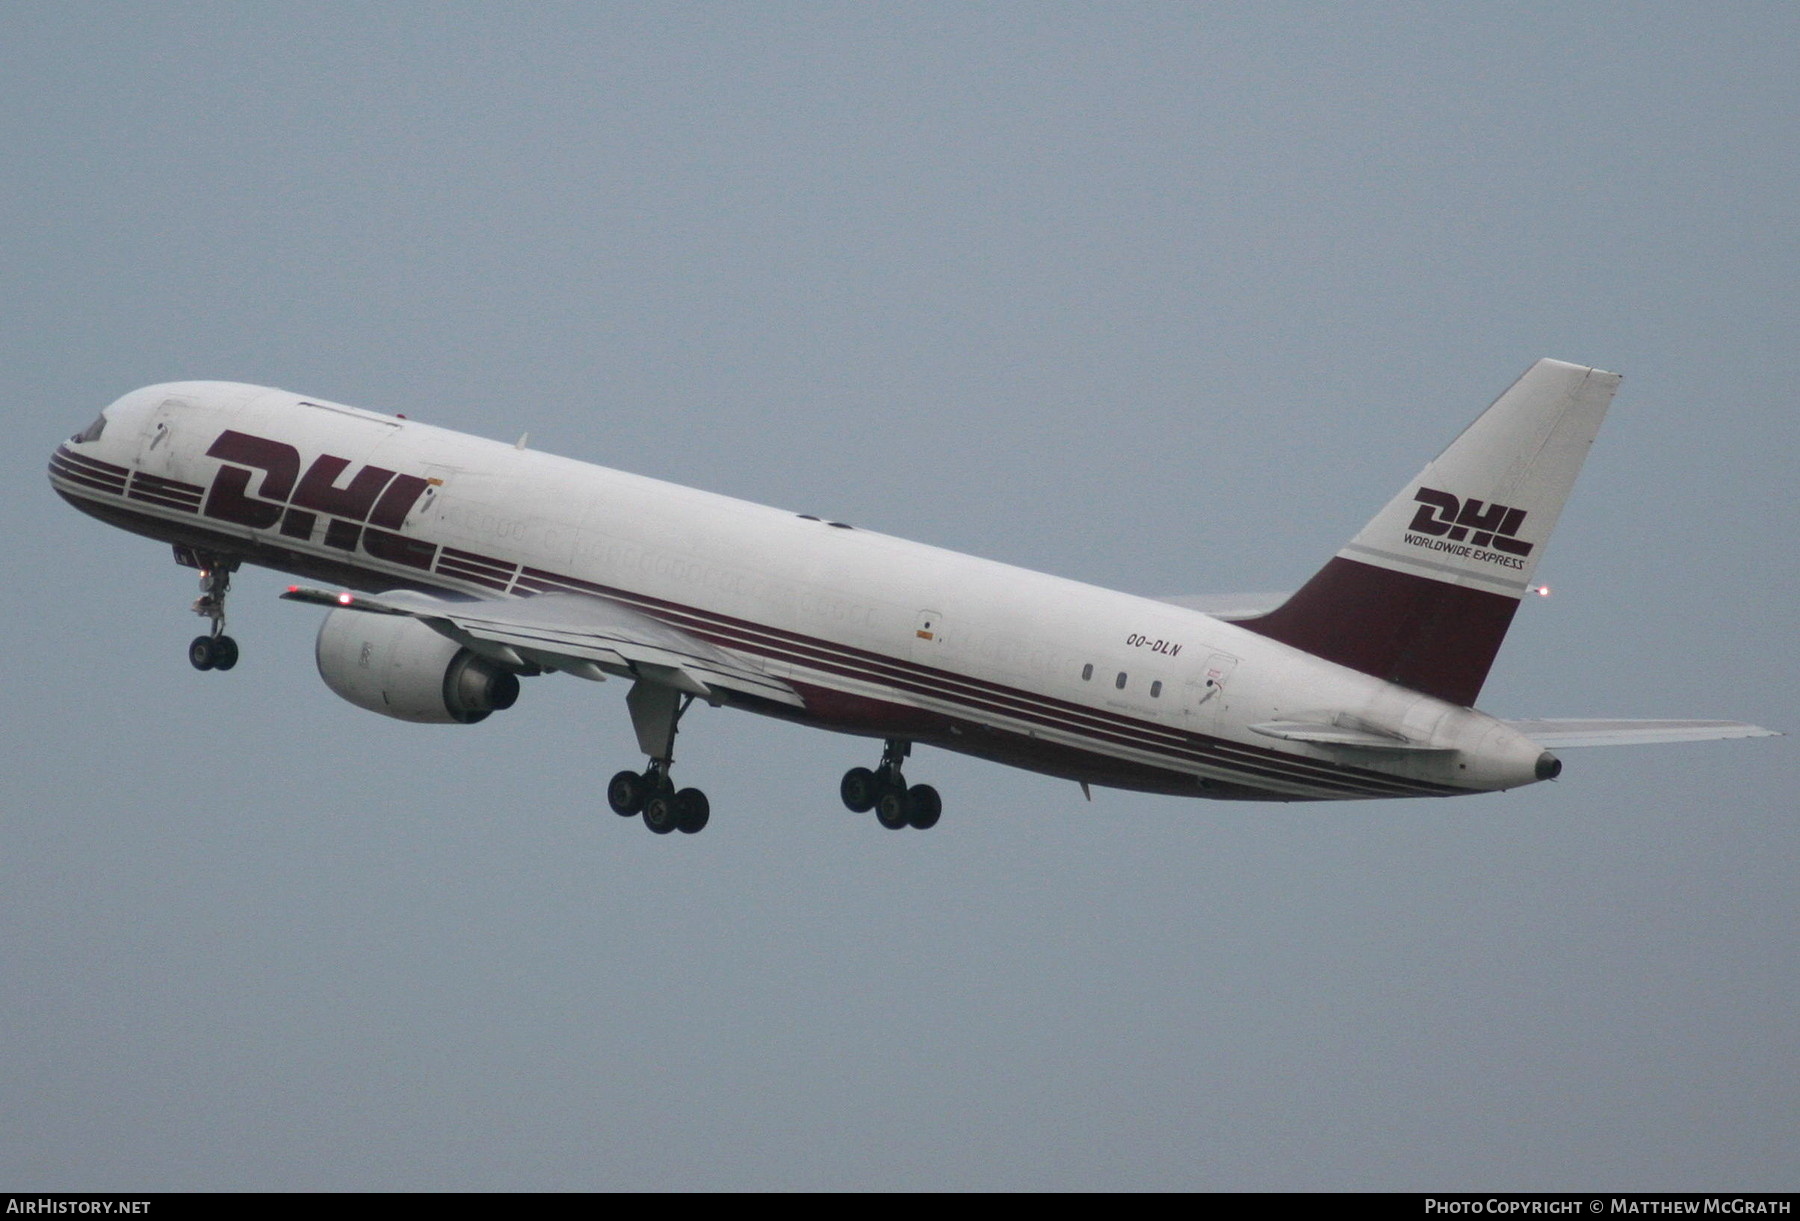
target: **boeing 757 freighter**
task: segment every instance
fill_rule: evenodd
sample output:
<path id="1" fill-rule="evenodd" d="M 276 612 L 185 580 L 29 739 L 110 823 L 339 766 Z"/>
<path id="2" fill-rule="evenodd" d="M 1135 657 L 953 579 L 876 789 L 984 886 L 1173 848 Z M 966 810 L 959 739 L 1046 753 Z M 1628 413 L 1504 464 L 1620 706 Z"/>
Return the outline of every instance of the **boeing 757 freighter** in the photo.
<path id="1" fill-rule="evenodd" d="M 1504 721 L 1473 707 L 1620 379 L 1597 369 L 1539 360 L 1299 590 L 1273 606 L 1220 608 L 1134 596 L 537 452 L 267 387 L 223 382 L 162 383 L 122 396 L 52 455 L 53 488 L 86 514 L 172 545 L 177 562 L 198 569 L 209 631 L 189 646 L 197 670 L 231 670 L 239 647 L 223 629 L 230 574 L 249 561 L 331 587 L 290 586 L 284 597 L 327 607 L 315 654 L 325 684 L 353 705 L 407 721 L 470 724 L 515 704 L 522 678 L 558 672 L 596 681 L 619 677 L 646 768 L 619 772 L 607 786 L 610 807 L 659 833 L 700 831 L 710 816 L 706 795 L 671 779 L 677 725 L 696 699 L 883 741 L 879 762 L 842 776 L 842 802 L 894 829 L 933 827 L 942 812 L 938 791 L 903 776 L 913 746 L 922 743 L 1093 785 L 1183 796 L 1276 801 L 1461 795 L 1514 788 L 1560 774 L 1552 748 L 1762 736 L 1771 731 L 1731 721 Z"/>

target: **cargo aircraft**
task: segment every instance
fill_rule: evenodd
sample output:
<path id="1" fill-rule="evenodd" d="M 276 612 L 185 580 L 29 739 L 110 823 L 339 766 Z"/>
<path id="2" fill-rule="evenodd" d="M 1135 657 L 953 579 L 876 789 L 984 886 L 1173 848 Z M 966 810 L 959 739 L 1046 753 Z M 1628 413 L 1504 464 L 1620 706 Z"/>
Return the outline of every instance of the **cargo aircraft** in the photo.
<path id="1" fill-rule="evenodd" d="M 1295 593 L 1266 605 L 1133 596 L 910 542 L 809 514 L 760 506 L 382 414 L 260 386 L 200 381 L 155 385 L 124 395 L 53 453 L 49 475 L 55 491 L 92 517 L 165 543 L 201 577 L 196 612 L 211 622 L 188 650 L 197 670 L 231 670 L 239 648 L 223 628 L 230 575 L 247 561 L 330 587 L 290 586 L 284 597 L 330 607 L 317 636 L 316 663 L 327 686 L 354 705 L 406 721 L 469 724 L 514 705 L 522 678 L 555 672 L 630 684 L 625 701 L 647 766 L 611 778 L 608 804 L 658 833 L 699 831 L 710 818 L 706 795 L 672 782 L 676 728 L 696 699 L 883 741 L 879 761 L 842 776 L 841 801 L 892 829 L 933 827 L 942 812 L 938 792 L 903 775 L 914 744 L 926 744 L 1092 785 L 1194 797 L 1280 801 L 1460 795 L 1508 789 L 1559 775 L 1552 748 L 1764 736 L 1771 731 L 1731 721 L 1501 720 L 1472 707 L 1619 382 L 1617 374 L 1546 359 L 1531 368 Z"/>

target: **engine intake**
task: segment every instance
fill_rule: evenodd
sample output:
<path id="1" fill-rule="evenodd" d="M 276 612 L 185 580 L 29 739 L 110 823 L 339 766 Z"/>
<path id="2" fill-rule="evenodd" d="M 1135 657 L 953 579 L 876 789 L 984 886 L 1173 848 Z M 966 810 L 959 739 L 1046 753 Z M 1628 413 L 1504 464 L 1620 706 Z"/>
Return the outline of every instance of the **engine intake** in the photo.
<path id="1" fill-rule="evenodd" d="M 481 657 L 418 620 L 407 617 L 340 609 L 329 612 L 320 629 L 316 645 L 316 662 L 321 677 L 334 693 L 356 706 L 397 719 L 416 722 L 473 724 L 515 703 L 519 693 L 518 676 L 504 666 Z"/>

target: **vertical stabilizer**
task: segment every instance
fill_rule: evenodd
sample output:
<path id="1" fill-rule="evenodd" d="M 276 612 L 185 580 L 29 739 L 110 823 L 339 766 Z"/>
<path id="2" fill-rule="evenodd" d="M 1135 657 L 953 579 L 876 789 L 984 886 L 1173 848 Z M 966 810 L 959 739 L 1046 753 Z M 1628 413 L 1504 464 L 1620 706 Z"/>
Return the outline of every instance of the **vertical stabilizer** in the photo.
<path id="1" fill-rule="evenodd" d="M 1371 520 L 1335 557 L 1277 610 L 1238 625 L 1336 663 L 1463 705 L 1474 703 L 1621 378 L 1616 374 L 1547 359 L 1537 362 Z"/>

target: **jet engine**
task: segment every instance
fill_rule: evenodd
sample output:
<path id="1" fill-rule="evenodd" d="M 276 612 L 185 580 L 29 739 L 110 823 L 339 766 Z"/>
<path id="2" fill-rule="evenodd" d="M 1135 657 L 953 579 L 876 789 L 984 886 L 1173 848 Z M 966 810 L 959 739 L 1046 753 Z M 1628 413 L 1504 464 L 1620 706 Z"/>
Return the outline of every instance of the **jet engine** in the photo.
<path id="1" fill-rule="evenodd" d="M 471 724 L 485 719 L 492 711 L 512 707 L 519 694 L 518 676 L 504 666 L 479 656 L 411 617 L 338 609 L 329 613 L 321 626 L 315 647 L 318 671 L 331 690 L 350 703 L 392 718 L 416 722 Z"/>

